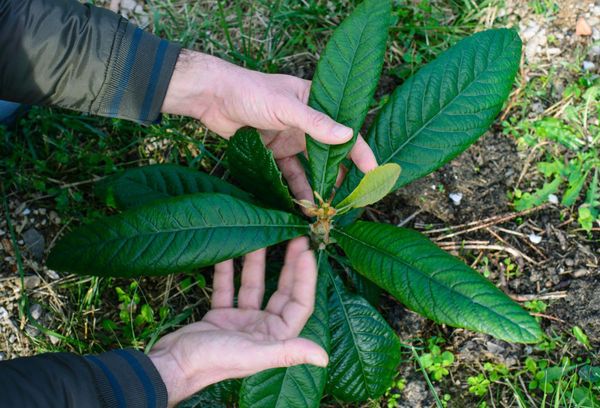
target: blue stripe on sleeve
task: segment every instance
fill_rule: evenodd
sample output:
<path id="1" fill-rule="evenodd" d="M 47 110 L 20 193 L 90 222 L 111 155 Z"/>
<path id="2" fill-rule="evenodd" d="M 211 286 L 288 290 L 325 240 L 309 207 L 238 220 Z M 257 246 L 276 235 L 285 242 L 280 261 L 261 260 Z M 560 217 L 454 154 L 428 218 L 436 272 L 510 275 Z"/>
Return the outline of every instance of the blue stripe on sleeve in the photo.
<path id="1" fill-rule="evenodd" d="M 158 49 L 157 48 L 156 58 L 151 74 L 149 83 L 143 103 L 140 116 L 140 120 L 147 120 L 152 104 L 153 100 L 163 63 L 168 44 L 168 42 L 164 39 L 160 41 Z"/>
<path id="2" fill-rule="evenodd" d="M 108 114 L 111 116 L 116 116 L 119 111 L 121 102 L 132 71 L 140 40 L 143 32 L 140 28 L 136 28 L 133 37 L 125 62 L 124 71 L 122 76 L 119 80 L 117 93 L 115 95 L 111 104 L 110 109 Z"/>
<path id="3" fill-rule="evenodd" d="M 105 364 L 100 360 L 94 356 L 86 356 L 87 359 L 91 361 L 99 367 L 103 372 L 110 384 L 114 392 L 115 397 L 119 408 L 126 408 L 126 405 L 123 391 L 115 377 Z"/>
<path id="4" fill-rule="evenodd" d="M 144 388 L 147 397 L 148 407 L 151 408 L 156 408 L 156 393 L 151 381 L 148 375 L 143 368 L 139 362 L 130 354 L 124 350 L 115 350 L 115 353 L 126 360 L 133 369 L 136 374 L 140 380 Z"/>

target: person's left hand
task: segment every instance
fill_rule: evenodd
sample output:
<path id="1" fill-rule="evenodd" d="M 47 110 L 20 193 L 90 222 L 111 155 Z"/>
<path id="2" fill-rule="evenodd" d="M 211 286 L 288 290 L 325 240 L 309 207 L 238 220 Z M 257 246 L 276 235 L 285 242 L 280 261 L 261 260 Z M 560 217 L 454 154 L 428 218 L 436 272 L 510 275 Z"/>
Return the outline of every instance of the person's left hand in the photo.
<path id="1" fill-rule="evenodd" d="M 352 139 L 352 129 L 337 123 L 326 115 L 307 106 L 311 82 L 294 76 L 275 74 L 266 74 L 242 68 L 215 57 L 200 53 L 184 50 L 180 55 L 162 107 L 162 112 L 185 115 L 199 119 L 206 127 L 225 138 L 229 138 L 241 127 L 250 126 L 260 130 L 266 145 L 273 151 L 275 158 L 295 197 L 312 201 L 313 196 L 304 171 L 295 154 L 305 152 L 305 134 L 309 134 L 314 139 L 327 144 L 340 144 Z M 376 157 L 360 134 L 349 156 L 363 173 L 377 167 Z"/>
<path id="2" fill-rule="evenodd" d="M 261 309 L 264 294 L 265 262 L 266 253 L 264 249 L 245 255 L 236 308 L 234 305 L 234 269 L 232 259 L 216 265 L 212 298 L 212 308 L 201 321 L 185 327 L 159 340 L 149 355 L 165 383 L 168 392 L 169 406 L 172 406 L 208 385 L 227 379 L 240 378 L 271 368 L 308 364 L 324 367 L 328 364 L 328 355 L 318 344 L 298 336 L 314 309 L 317 274 L 317 267 L 313 252 L 309 248 L 308 239 L 304 237 L 291 241 L 288 247 L 277 290 L 271 297 L 265 309 Z"/>

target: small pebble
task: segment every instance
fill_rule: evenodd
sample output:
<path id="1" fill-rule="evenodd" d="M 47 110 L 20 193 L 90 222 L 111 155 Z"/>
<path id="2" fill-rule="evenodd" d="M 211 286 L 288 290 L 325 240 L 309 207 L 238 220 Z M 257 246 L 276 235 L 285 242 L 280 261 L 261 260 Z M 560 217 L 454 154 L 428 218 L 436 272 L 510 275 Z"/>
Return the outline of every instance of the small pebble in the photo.
<path id="1" fill-rule="evenodd" d="M 583 70 L 588 71 L 593 70 L 595 68 L 595 64 L 593 62 L 589 61 L 584 61 L 583 64 Z"/>
<path id="2" fill-rule="evenodd" d="M 30 311 L 31 317 L 36 320 L 39 320 L 42 314 L 42 308 L 40 304 L 39 304 L 36 303 L 31 306 Z"/>
<path id="3" fill-rule="evenodd" d="M 542 239 L 542 237 L 538 235 L 534 234 L 536 233 L 531 233 L 528 237 L 529 239 L 532 243 L 537 244 L 541 243 Z"/>
<path id="4" fill-rule="evenodd" d="M 59 276 L 57 272 L 53 270 L 50 269 L 46 269 L 45 271 L 47 276 L 51 279 L 54 280 L 58 280 L 59 278 Z"/>
<path id="5" fill-rule="evenodd" d="M 0 307 L 0 321 L 1 321 L 8 318 L 8 312 L 4 307 Z"/>
<path id="6" fill-rule="evenodd" d="M 32 276 L 28 276 L 24 277 L 24 282 L 26 290 L 27 289 L 33 289 L 37 287 L 41 284 L 41 280 L 38 276 L 34 275 Z"/>
<path id="7" fill-rule="evenodd" d="M 40 334 L 40 330 L 34 326 L 32 325 L 28 325 L 25 327 L 25 331 L 29 336 L 34 337 L 38 336 Z"/>
<path id="8" fill-rule="evenodd" d="M 532 38 L 537 34 L 539 30 L 539 26 L 535 23 L 531 23 L 528 27 L 521 31 L 521 36 L 524 41 L 528 41 Z"/>
<path id="9" fill-rule="evenodd" d="M 588 36 L 592 35 L 592 29 L 584 17 L 580 17 L 577 21 L 576 26 L 576 35 L 581 36 Z"/>
<path id="10" fill-rule="evenodd" d="M 552 204 L 558 204 L 559 201 L 557 196 L 554 194 L 550 194 L 548 197 L 548 201 Z"/>
<path id="11" fill-rule="evenodd" d="M 448 197 L 452 200 L 453 204 L 457 206 L 460 205 L 463 198 L 463 194 L 461 193 L 450 193 Z"/>
<path id="12" fill-rule="evenodd" d="M 26 216 L 30 214 L 31 214 L 31 210 L 29 208 L 25 208 L 22 212 L 21 214 L 24 216 Z"/>
<path id="13" fill-rule="evenodd" d="M 52 335 L 48 335 L 48 337 L 50 341 L 53 345 L 57 345 L 60 341 L 60 339 Z"/>

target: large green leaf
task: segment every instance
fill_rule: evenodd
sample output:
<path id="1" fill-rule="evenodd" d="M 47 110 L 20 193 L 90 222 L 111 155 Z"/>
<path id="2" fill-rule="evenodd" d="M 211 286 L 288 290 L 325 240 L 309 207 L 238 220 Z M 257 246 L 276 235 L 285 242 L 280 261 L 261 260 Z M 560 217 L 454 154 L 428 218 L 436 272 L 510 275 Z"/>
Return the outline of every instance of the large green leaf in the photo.
<path id="1" fill-rule="evenodd" d="M 280 171 L 270 150 L 266 148 L 258 132 L 251 128 L 242 128 L 230 140 L 227 152 L 227 162 L 232 175 L 246 191 L 250 192 L 260 201 L 273 208 L 289 211 L 294 211 L 294 203 L 287 187 L 284 182 Z"/>
<path id="2" fill-rule="evenodd" d="M 155 201 L 187 194 L 202 193 L 220 193 L 230 195 L 247 201 L 251 200 L 250 195 L 238 188 L 216 177 L 185 167 L 169 164 L 159 164 L 131 169 L 100 183 L 99 192 L 108 201 L 113 201 L 120 209 L 129 209 Z"/>
<path id="3" fill-rule="evenodd" d="M 379 306 L 382 289 L 374 283 L 354 270 L 347 259 L 344 257 L 335 256 L 335 259 L 339 267 L 335 271 L 343 272 L 352 291 L 352 292 L 357 294 L 369 301 L 375 307 Z"/>
<path id="4" fill-rule="evenodd" d="M 437 169 L 463 151 L 487 130 L 499 112 L 511 89 L 519 65 L 521 53 L 521 42 L 516 32 L 505 29 L 497 29 L 478 33 L 461 41 L 428 64 L 396 90 L 379 114 L 369 131 L 367 140 L 380 164 L 394 162 L 402 166 L 402 173 L 396 184 L 398 188 Z M 347 176 L 339 193 L 341 199 L 358 184 L 361 178 L 360 171 L 354 166 Z"/>
<path id="5" fill-rule="evenodd" d="M 347 155 L 352 147 L 362 125 L 378 83 L 383 63 L 391 12 L 391 0 L 365 0 L 355 10 L 335 31 L 319 61 L 313 80 L 309 100 L 309 105 L 354 130 L 353 140 L 341 145 L 326 145 L 307 136 L 307 149 L 310 162 L 313 189 L 326 199 L 330 194 L 335 182 L 340 163 Z"/>
<path id="6" fill-rule="evenodd" d="M 201 193 L 163 200 L 129 210 L 113 217 L 107 217 L 80 227 L 59 241 L 49 256 L 48 266 L 54 269 L 76 273 L 103 276 L 120 276 L 161 275 L 208 266 L 307 233 L 307 224 L 297 216 L 274 210 L 264 209 L 226 195 L 209 193 Z"/>
<path id="7" fill-rule="evenodd" d="M 331 272 L 332 289 L 329 304 L 331 335 L 331 346 L 328 390 L 337 398 L 344 401 L 361 401 L 379 398 L 391 384 L 396 373 L 396 369 L 400 361 L 400 342 L 397 336 L 377 310 L 365 299 L 358 295 L 349 293 L 344 287 L 342 280 Z"/>
<path id="8" fill-rule="evenodd" d="M 265 408 L 304 408 L 319 407 L 327 377 L 327 369 L 309 365 L 301 365 L 293 367 L 270 369 L 246 378 L 243 382 L 240 399 L 240 407 Z M 309 339 L 322 346 L 325 350 L 329 351 L 330 336 L 328 318 L 327 300 L 328 274 L 327 270 L 329 267 L 327 259 L 324 253 L 320 251 L 318 260 L 319 266 L 319 274 L 314 312 L 304 328 L 300 336 Z"/>
<path id="9" fill-rule="evenodd" d="M 478 273 L 460 261 L 440 249 L 422 235 L 414 231 L 393 226 L 366 222 L 358 222 L 349 227 L 334 231 L 334 236 L 350 260 L 355 269 L 387 291 L 411 309 L 437 322 L 490 334 L 503 340 L 514 342 L 535 342 L 541 339 L 542 332 L 535 319 L 522 309 L 501 291 Z"/>
<path id="10" fill-rule="evenodd" d="M 230 379 L 213 384 L 177 405 L 177 408 L 224 408 L 231 406 L 237 402 L 242 381 L 238 379 Z"/>
<path id="11" fill-rule="evenodd" d="M 401 167 L 394 163 L 387 163 L 372 170 L 365 174 L 357 187 L 343 200 L 336 207 L 338 210 L 338 214 L 342 214 L 354 208 L 361 208 L 376 203 L 387 195 L 392 189 L 401 172 Z"/>

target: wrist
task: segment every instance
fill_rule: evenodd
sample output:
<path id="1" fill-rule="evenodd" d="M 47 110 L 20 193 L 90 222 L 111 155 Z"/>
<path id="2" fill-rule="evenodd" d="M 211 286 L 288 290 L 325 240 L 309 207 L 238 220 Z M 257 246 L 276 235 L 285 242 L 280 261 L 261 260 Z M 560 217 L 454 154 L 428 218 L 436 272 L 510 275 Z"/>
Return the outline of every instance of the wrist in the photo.
<path id="1" fill-rule="evenodd" d="M 179 360 L 171 351 L 168 346 L 165 348 L 155 348 L 148 353 L 148 357 L 155 367 L 164 383 L 167 390 L 168 400 L 168 407 L 174 407 L 182 401 L 212 384 L 219 381 L 220 379 L 212 379 L 210 375 L 202 370 L 197 372 L 189 373 L 182 365 Z"/>
<path id="2" fill-rule="evenodd" d="M 221 59 L 205 54 L 188 50 L 181 50 L 160 112 L 192 117 L 201 120 L 212 104 L 216 103 L 221 97 L 227 73 L 234 66 Z"/>
<path id="3" fill-rule="evenodd" d="M 186 389 L 188 388 L 186 376 L 184 372 L 179 365 L 176 360 L 169 351 L 165 349 L 161 350 L 153 350 L 148 355 L 148 357 L 154 365 L 166 387 L 168 399 L 168 407 L 174 407 L 180 402 L 190 395 L 186 395 Z"/>

